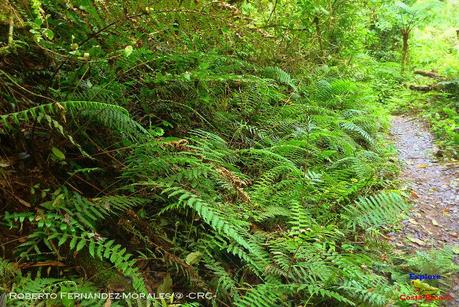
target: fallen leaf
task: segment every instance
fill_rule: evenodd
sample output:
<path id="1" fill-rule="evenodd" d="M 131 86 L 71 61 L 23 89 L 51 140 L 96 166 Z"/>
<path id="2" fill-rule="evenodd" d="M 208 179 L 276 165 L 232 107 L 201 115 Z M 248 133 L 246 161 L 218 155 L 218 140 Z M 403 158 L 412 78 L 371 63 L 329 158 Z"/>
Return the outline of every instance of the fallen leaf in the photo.
<path id="1" fill-rule="evenodd" d="M 410 223 L 414 225 L 419 225 L 419 223 L 415 220 L 410 218 L 409 220 L 408 218 L 409 223 Z"/>
<path id="2" fill-rule="evenodd" d="M 422 164 L 419 164 L 415 167 L 420 168 L 427 168 L 429 165 L 425 163 L 420 163 Z"/>
<path id="3" fill-rule="evenodd" d="M 425 242 L 419 239 L 412 237 L 408 236 L 407 238 L 412 242 L 417 244 L 421 246 L 424 246 L 425 244 Z"/>
<path id="4" fill-rule="evenodd" d="M 434 219 L 431 220 L 431 221 L 434 226 L 439 226 L 438 222 Z"/>

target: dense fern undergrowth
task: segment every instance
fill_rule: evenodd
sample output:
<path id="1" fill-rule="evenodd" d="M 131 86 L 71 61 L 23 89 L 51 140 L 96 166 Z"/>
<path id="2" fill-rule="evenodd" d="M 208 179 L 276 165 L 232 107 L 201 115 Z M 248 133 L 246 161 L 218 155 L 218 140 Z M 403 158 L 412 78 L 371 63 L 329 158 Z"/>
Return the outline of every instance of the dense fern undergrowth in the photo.
<path id="1" fill-rule="evenodd" d="M 182 304 L 186 306 L 368 306 L 398 303 L 399 294 L 413 291 L 406 274 L 423 260 L 437 271 L 447 266 L 451 250 L 439 255 L 419 254 L 415 259 L 393 254 L 383 238 L 409 207 L 403 192 L 397 190 L 398 167 L 387 139 L 389 100 L 402 80 L 396 58 L 382 62 L 374 48 L 386 30 L 372 29 L 371 9 L 366 2 L 306 1 L 270 4 L 266 2 L 176 1 L 40 1 L 17 4 L 14 0 L 0 4 L 2 33 L 9 42 L 0 50 L 0 174 L 1 226 L 0 291 L 5 292 L 93 293 L 98 292 L 177 294 L 147 302 L 136 297 L 109 300 L 92 298 L 8 299 L 12 307 L 36 304 L 96 306 L 155 305 Z M 204 298 L 178 295 L 198 292 L 212 294 Z"/>

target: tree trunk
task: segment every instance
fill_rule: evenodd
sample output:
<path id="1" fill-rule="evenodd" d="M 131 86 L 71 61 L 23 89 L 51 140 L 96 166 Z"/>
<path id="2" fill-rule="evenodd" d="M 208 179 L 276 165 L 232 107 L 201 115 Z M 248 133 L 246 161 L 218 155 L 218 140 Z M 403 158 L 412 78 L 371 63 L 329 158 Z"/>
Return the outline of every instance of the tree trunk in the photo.
<path id="1" fill-rule="evenodd" d="M 409 89 L 419 91 L 426 92 L 434 90 L 437 90 L 441 88 L 436 84 L 432 84 L 434 85 L 411 85 L 410 84 Z"/>
<path id="2" fill-rule="evenodd" d="M 402 59 L 401 66 L 402 74 L 404 73 L 409 61 L 409 40 L 410 30 L 406 29 L 403 29 L 402 32 Z"/>
<path id="3" fill-rule="evenodd" d="M 432 71 L 416 70 L 415 69 L 414 74 L 423 75 L 421 76 L 432 78 L 432 79 L 443 80 L 446 78 L 442 76 L 437 73 L 438 72 Z"/>
<path id="4" fill-rule="evenodd" d="M 9 22 L 8 39 L 8 46 L 12 46 L 14 42 L 13 34 L 14 32 L 14 21 L 12 13 L 9 18 Z"/>
<path id="5" fill-rule="evenodd" d="M 321 56 L 324 56 L 324 52 L 322 38 L 320 27 L 320 22 L 318 17 L 316 16 L 315 16 L 313 21 L 315 25 L 316 29 L 316 32 L 319 45 Z"/>

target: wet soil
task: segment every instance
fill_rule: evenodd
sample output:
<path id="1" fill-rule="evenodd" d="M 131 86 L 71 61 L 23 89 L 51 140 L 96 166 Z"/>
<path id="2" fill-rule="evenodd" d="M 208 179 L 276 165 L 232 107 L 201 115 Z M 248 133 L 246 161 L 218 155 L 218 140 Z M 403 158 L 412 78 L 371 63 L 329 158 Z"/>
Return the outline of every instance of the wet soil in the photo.
<path id="1" fill-rule="evenodd" d="M 393 118 L 391 133 L 399 155 L 399 159 L 402 164 L 402 170 L 401 179 L 407 186 L 413 206 L 407 219 L 403 221 L 402 229 L 398 232 L 392 234 L 391 240 L 398 249 L 406 253 L 413 253 L 417 250 L 441 249 L 444 245 L 459 246 L 459 163 L 440 163 L 435 156 L 437 149 L 433 142 L 433 138 L 427 126 L 416 118 L 405 116 L 397 116 Z M 457 275 L 455 284 L 451 290 L 450 294 L 455 297 L 455 301 L 449 306 L 459 306 L 459 275 Z"/>

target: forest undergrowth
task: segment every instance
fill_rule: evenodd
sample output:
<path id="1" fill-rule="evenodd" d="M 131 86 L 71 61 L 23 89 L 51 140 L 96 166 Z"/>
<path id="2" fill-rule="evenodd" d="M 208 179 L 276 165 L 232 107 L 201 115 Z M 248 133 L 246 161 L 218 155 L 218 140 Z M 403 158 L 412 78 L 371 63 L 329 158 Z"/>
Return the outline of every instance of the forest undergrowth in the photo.
<path id="1" fill-rule="evenodd" d="M 457 158 L 457 129 L 449 125 L 457 122 L 457 66 L 448 65 L 449 71 L 441 71 L 446 86 L 430 94 L 417 94 L 406 87 L 406 82 L 419 82 L 401 63 L 399 30 L 403 27 L 403 17 L 419 13 L 406 4 L 384 1 L 157 1 L 33 1 L 8 1 L 0 3 L 0 109 L 0 291 L 7 293 L 55 293 L 58 298 L 5 297 L 9 306 L 223 306 L 410 306 L 410 302 L 400 300 L 400 295 L 419 291 L 408 275 L 422 266 L 447 278 L 458 269 L 451 259 L 458 250 L 452 247 L 409 255 L 394 254 L 385 234 L 393 229 L 409 209 L 409 194 L 399 188 L 399 168 L 395 150 L 387 136 L 391 110 L 417 110 L 431 117 L 445 158 Z M 156 297 L 147 301 L 135 295 L 121 299 L 70 297 L 64 293 L 97 293 L 153 293 Z M 448 284 L 442 281 L 433 294 L 447 293 Z M 426 95 L 439 102 L 433 108 L 424 103 Z M 439 10 L 448 10 L 449 3 L 440 5 Z M 439 302 L 425 302 L 425 306 L 435 306 Z"/>

